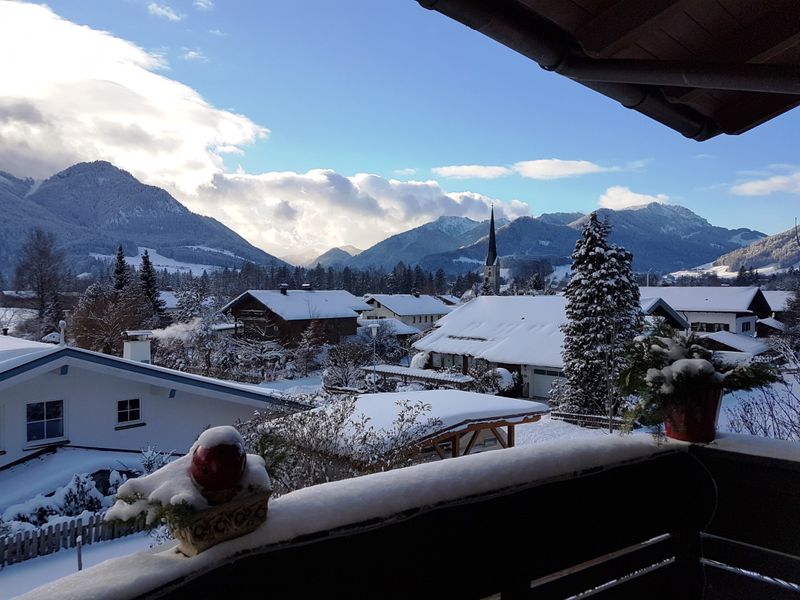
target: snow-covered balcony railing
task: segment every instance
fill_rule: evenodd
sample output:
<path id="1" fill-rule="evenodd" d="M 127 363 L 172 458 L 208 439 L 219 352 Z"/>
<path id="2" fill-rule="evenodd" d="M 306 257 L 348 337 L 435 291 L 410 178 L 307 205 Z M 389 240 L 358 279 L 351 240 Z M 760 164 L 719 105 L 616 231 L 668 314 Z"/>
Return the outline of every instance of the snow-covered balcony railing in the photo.
<path id="1" fill-rule="evenodd" d="M 30 592 L 26 598 L 248 597 L 256 590 L 271 597 L 426 598 L 563 598 L 591 589 L 601 598 L 796 598 L 800 559 L 800 522 L 795 514 L 800 494 L 800 450 L 796 444 L 777 443 L 745 436 L 727 436 L 708 446 L 656 441 L 646 435 L 614 436 L 583 442 L 561 442 L 520 447 L 432 463 L 303 489 L 271 501 L 268 520 L 256 531 L 188 559 L 169 549 L 115 559 Z"/>

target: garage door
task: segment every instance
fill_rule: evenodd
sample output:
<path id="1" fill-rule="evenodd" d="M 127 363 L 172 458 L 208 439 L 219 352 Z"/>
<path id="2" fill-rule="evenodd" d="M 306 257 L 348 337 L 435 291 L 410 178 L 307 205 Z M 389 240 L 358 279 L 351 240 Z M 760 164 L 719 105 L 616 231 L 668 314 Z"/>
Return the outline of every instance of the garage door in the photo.
<path id="1" fill-rule="evenodd" d="M 535 368 L 533 371 L 534 376 L 533 377 L 532 396 L 536 398 L 548 398 L 550 390 L 554 382 L 564 376 L 560 371 L 551 369 L 541 369 Z"/>

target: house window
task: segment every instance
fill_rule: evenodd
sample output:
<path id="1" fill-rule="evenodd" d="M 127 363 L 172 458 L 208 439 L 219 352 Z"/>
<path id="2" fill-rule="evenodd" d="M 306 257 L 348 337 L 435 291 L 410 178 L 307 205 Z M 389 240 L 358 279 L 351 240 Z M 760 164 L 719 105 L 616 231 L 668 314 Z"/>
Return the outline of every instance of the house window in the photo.
<path id="1" fill-rule="evenodd" d="M 135 421 L 139 421 L 141 417 L 140 406 L 140 399 L 131 399 L 129 400 L 122 400 L 117 402 L 117 407 L 118 423 L 125 423 Z"/>
<path id="2" fill-rule="evenodd" d="M 742 332 L 746 332 L 751 330 L 751 322 L 747 321 L 742 323 Z"/>
<path id="3" fill-rule="evenodd" d="M 63 400 L 54 401 L 40 402 L 27 404 L 27 441 L 31 442 L 48 439 L 63 437 L 64 433 Z"/>

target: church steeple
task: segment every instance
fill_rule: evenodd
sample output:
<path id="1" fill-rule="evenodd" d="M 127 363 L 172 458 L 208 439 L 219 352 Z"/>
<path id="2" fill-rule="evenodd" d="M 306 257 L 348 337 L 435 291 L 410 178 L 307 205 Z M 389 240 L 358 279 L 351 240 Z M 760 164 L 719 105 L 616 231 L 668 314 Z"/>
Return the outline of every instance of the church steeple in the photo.
<path id="1" fill-rule="evenodd" d="M 486 262 L 486 266 L 493 266 L 497 259 L 497 255 L 495 235 L 495 227 L 493 209 L 492 205 L 491 211 L 490 224 L 489 239 L 488 252 Z"/>
<path id="2" fill-rule="evenodd" d="M 490 225 L 488 249 L 486 263 L 484 267 L 484 282 L 481 291 L 481 295 L 495 295 L 499 293 L 499 276 L 500 267 L 496 249 L 495 228 L 493 208 L 492 206 L 490 221 Z"/>

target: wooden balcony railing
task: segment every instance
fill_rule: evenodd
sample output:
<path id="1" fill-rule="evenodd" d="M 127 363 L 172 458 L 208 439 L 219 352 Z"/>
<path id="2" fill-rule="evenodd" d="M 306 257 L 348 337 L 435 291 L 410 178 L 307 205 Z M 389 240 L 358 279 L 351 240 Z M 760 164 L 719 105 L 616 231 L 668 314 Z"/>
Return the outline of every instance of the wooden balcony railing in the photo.
<path id="1" fill-rule="evenodd" d="M 800 598 L 800 451 L 787 444 L 781 459 L 726 449 L 671 443 L 637 450 L 636 457 L 614 455 L 614 446 L 634 445 L 630 437 L 610 436 L 589 446 L 561 447 L 540 468 L 534 446 L 454 459 L 395 472 L 311 488 L 277 499 L 274 513 L 252 538 L 226 547 L 226 543 L 192 559 L 152 556 L 137 562 L 150 584 L 127 587 L 121 583 L 135 581 L 137 571 L 121 558 L 34 592 L 36 598 L 56 597 L 87 585 L 117 598 L 144 597 L 184 598 L 250 596 L 253 591 L 270 598 L 566 598 L 570 597 L 676 599 L 777 599 Z M 384 498 L 399 510 L 377 518 L 357 504 L 369 496 Z M 420 496 L 447 496 L 445 501 L 415 504 L 404 497 L 421 491 Z M 120 586 L 102 587 L 115 573 L 119 573 Z M 453 492 L 430 493 L 439 481 Z M 333 525 L 339 513 L 348 513 L 340 525 Z M 489 480 L 481 491 L 480 478 Z"/>

